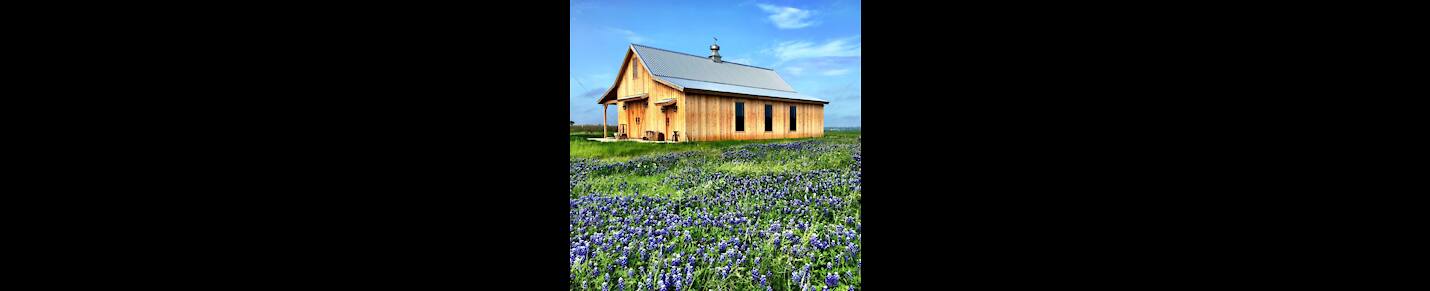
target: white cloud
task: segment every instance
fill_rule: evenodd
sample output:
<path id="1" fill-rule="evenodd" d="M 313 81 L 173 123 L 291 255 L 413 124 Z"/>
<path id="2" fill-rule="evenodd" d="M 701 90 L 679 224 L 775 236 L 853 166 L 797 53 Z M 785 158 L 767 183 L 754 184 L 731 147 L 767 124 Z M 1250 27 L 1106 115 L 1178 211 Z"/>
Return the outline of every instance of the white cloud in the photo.
<path id="1" fill-rule="evenodd" d="M 801 67 L 787 67 L 789 68 L 785 68 L 790 74 L 795 75 L 801 75 L 805 69 Z"/>
<path id="2" fill-rule="evenodd" d="M 817 44 L 806 41 L 788 41 L 779 43 L 771 50 L 775 57 L 783 61 L 806 58 L 831 57 L 859 57 L 862 53 L 862 45 L 860 41 L 861 36 L 857 35 L 850 37 L 831 40 L 822 44 Z"/>
<path id="3" fill-rule="evenodd" d="M 835 76 L 844 74 L 849 72 L 851 70 L 846 68 L 844 69 L 837 69 L 829 70 L 822 72 L 823 75 L 828 76 Z"/>
<path id="4" fill-rule="evenodd" d="M 780 29 L 795 29 L 807 27 L 818 23 L 811 21 L 805 21 L 814 14 L 809 10 L 804 10 L 792 7 L 784 7 L 765 4 L 757 4 L 760 9 L 771 14 L 767 17 Z"/>

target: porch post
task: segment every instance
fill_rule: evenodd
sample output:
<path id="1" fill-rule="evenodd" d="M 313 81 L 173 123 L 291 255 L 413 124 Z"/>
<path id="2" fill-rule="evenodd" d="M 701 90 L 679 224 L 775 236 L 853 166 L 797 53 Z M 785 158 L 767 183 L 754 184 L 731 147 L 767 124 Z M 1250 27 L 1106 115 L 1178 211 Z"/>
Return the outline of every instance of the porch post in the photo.
<path id="1" fill-rule="evenodd" d="M 603 128 L 603 134 L 602 138 L 606 138 L 607 136 L 607 105 L 609 105 L 604 103 L 602 104 L 603 110 L 603 117 L 602 115 L 603 124 L 602 122 Z"/>

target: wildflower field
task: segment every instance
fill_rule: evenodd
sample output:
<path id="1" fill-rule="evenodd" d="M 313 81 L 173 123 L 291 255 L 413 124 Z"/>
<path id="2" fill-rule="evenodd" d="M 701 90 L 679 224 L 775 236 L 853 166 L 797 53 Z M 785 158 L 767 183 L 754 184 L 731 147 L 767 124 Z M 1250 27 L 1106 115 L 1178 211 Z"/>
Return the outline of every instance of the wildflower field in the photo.
<path id="1" fill-rule="evenodd" d="M 665 144 L 595 143 L 573 134 L 570 167 L 569 257 L 571 289 L 592 290 L 857 290 L 861 284 L 861 139 L 859 131 L 827 131 L 824 138 L 754 141 Z"/>

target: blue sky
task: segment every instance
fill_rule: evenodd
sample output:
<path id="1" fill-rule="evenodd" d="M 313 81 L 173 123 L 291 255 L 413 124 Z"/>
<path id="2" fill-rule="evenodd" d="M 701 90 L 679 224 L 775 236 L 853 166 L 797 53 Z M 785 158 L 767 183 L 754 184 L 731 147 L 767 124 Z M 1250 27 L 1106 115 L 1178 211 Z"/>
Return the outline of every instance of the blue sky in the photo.
<path id="1" fill-rule="evenodd" d="M 860 1 L 747 1 L 743 2 L 701 1 L 670 3 L 675 1 L 570 1 L 570 81 L 571 120 L 581 124 L 601 124 L 601 111 L 596 99 L 614 82 L 628 43 L 633 43 L 697 55 L 708 55 L 713 36 L 718 38 L 723 60 L 774 69 L 799 93 L 831 101 L 825 108 L 826 127 L 860 126 L 862 43 Z M 610 110 L 608 118 L 615 121 L 616 111 Z"/>

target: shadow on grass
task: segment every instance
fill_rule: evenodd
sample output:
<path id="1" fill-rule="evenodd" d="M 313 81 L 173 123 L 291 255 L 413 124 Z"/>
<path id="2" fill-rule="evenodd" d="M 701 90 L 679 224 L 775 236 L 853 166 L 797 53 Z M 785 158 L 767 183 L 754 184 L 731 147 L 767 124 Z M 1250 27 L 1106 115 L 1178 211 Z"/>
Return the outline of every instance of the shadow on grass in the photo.
<path id="1" fill-rule="evenodd" d="M 604 143 L 586 140 L 592 138 L 600 137 L 600 133 L 570 133 L 570 158 L 577 158 L 626 159 L 632 157 L 649 154 L 696 150 L 714 150 L 746 144 L 787 142 L 820 139 L 841 142 L 852 142 L 861 135 L 859 131 L 826 131 L 824 137 L 814 138 L 770 139 L 764 140 L 737 140 L 702 142 L 663 143 L 615 142 L 608 142 Z"/>

